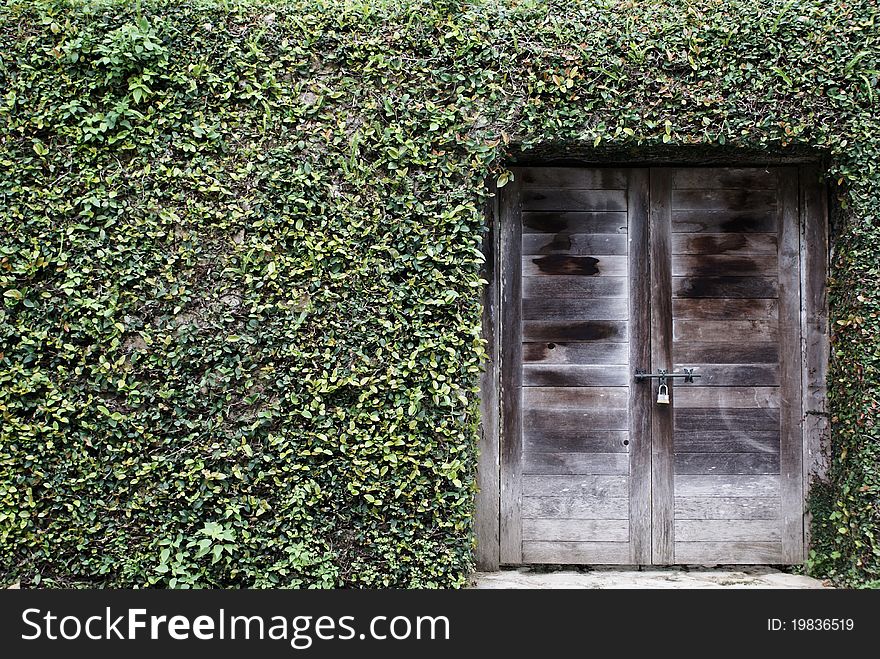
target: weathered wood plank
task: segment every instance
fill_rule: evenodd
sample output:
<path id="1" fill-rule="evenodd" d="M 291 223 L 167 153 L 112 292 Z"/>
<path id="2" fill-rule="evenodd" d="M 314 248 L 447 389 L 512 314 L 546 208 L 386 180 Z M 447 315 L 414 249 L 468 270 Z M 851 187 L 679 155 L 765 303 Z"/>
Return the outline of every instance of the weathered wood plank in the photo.
<path id="1" fill-rule="evenodd" d="M 521 260 L 521 239 L 520 194 L 518 182 L 513 181 L 501 189 L 500 256 L 501 282 L 500 317 L 501 321 L 500 338 L 501 392 L 500 409 L 502 434 L 501 453 L 500 559 L 502 563 L 519 563 L 522 558 L 521 515 L 522 487 L 522 426 L 521 403 L 522 367 L 521 304 L 522 295 Z"/>
<path id="2" fill-rule="evenodd" d="M 717 341 L 724 343 L 731 341 L 747 341 L 752 340 L 762 342 L 776 341 L 778 334 L 777 321 L 735 320 L 673 320 L 673 337 L 675 341 L 687 341 L 712 342 Z"/>
<path id="3" fill-rule="evenodd" d="M 674 343 L 674 353 L 676 361 L 703 363 L 721 360 L 742 364 L 777 364 L 779 359 L 779 348 L 777 343 L 754 343 L 747 341 L 743 341 L 736 343 L 720 342 L 700 342 L 688 340 Z"/>
<path id="4" fill-rule="evenodd" d="M 600 298 L 589 300 L 585 299 L 527 298 L 522 301 L 523 320 L 627 320 L 629 312 L 627 298 Z"/>
<path id="5" fill-rule="evenodd" d="M 592 277 L 559 275 L 550 277 L 545 276 L 523 277 L 522 282 L 522 292 L 524 298 L 561 298 L 592 299 L 606 297 L 627 297 L 627 277 Z"/>
<path id="6" fill-rule="evenodd" d="M 675 543 L 675 564 L 704 564 L 708 565 L 749 564 L 763 565 L 784 563 L 781 542 L 759 542 L 737 541 L 735 542 L 687 542 Z"/>
<path id="7" fill-rule="evenodd" d="M 702 277 L 710 277 L 732 276 L 736 277 L 749 276 L 775 276 L 777 269 L 777 259 L 775 254 L 771 255 L 762 254 L 754 255 L 678 255 L 672 257 L 672 276 Z"/>
<path id="8" fill-rule="evenodd" d="M 678 210 L 696 210 L 755 211 L 761 211 L 774 208 L 776 201 L 776 189 L 760 190 L 741 188 L 726 188 L 724 189 L 673 189 L 671 195 L 671 208 Z M 726 229 L 731 232 L 735 229 Z"/>
<path id="9" fill-rule="evenodd" d="M 781 408 L 780 456 L 782 480 L 783 560 L 787 563 L 800 562 L 804 555 L 804 498 L 802 465 L 803 455 L 802 415 L 801 330 L 799 197 L 797 168 L 786 168 L 781 171 L 777 206 L 779 210 L 780 235 L 779 242 L 779 321 Z"/>
<path id="10" fill-rule="evenodd" d="M 747 320 L 778 320 L 778 301 L 774 299 L 754 299 L 740 298 L 736 299 L 714 298 L 678 298 L 673 300 L 673 318 L 680 319 L 726 320 L 732 319 Z"/>
<path id="11" fill-rule="evenodd" d="M 595 453 L 583 452 L 573 453 L 551 452 L 525 452 L 524 457 L 524 474 L 578 475 L 587 475 L 591 474 L 606 475 L 627 475 L 629 471 L 629 455 L 625 453 Z"/>
<path id="12" fill-rule="evenodd" d="M 562 253 L 573 255 L 593 255 L 602 256 L 627 254 L 627 236 L 623 234 L 571 234 L 564 232 L 552 234 L 542 234 L 536 233 L 524 234 L 522 240 L 523 255 L 544 255 Z"/>
<path id="13" fill-rule="evenodd" d="M 777 182 L 777 174 L 774 168 L 733 168 L 711 167 L 701 168 L 693 167 L 691 168 L 679 168 L 674 171 L 672 184 L 675 189 L 700 189 L 737 188 L 753 190 L 775 190 Z"/>
<path id="14" fill-rule="evenodd" d="M 531 167 L 518 170 L 515 176 L 523 188 L 564 188 L 568 189 L 621 190 L 626 189 L 626 170 L 615 168 L 540 167 Z"/>
<path id="15" fill-rule="evenodd" d="M 629 375 L 625 367 L 592 366 L 559 364 L 540 364 L 530 363 L 523 366 L 522 384 L 526 387 L 621 387 L 629 384 Z"/>
<path id="16" fill-rule="evenodd" d="M 776 475 L 681 475 L 675 478 L 675 497 L 778 497 L 780 493 L 780 476 Z"/>
<path id="17" fill-rule="evenodd" d="M 500 273 L 498 267 L 500 209 L 497 188 L 491 187 L 495 194 L 487 212 L 487 230 L 484 236 L 483 251 L 485 257 L 482 276 L 489 284 L 483 288 L 482 333 L 489 362 L 480 375 L 480 431 L 478 445 L 479 449 L 474 510 L 474 530 L 476 538 L 475 557 L 478 570 L 492 571 L 497 570 L 500 563 L 500 454 L 499 398 L 498 311 L 499 279 Z"/>
<path id="18" fill-rule="evenodd" d="M 522 341 L 527 342 L 628 342 L 628 323 L 624 321 L 576 321 L 522 321 Z"/>
<path id="19" fill-rule="evenodd" d="M 672 250 L 674 255 L 689 255 L 754 254 L 777 255 L 777 237 L 775 233 L 735 233 L 701 234 L 677 233 L 672 236 Z"/>
<path id="20" fill-rule="evenodd" d="M 583 541 L 598 542 L 627 542 L 629 534 L 629 520 L 602 519 L 539 519 L 525 518 L 523 524 L 523 542 L 537 541 L 546 542 L 566 541 L 571 542 Z"/>
<path id="21" fill-rule="evenodd" d="M 778 294 L 778 280 L 774 277 L 674 277 L 673 282 L 673 296 L 681 298 L 776 298 Z"/>
<path id="22" fill-rule="evenodd" d="M 612 519 L 629 520 L 629 499 L 624 497 L 617 498 L 605 497 L 566 497 L 562 496 L 542 497 L 528 497 L 523 498 L 523 518 L 593 519 Z"/>
<path id="23" fill-rule="evenodd" d="M 713 387 L 691 386 L 686 385 L 676 388 L 676 409 L 691 408 L 778 408 L 780 404 L 779 391 L 778 387 Z"/>
<path id="24" fill-rule="evenodd" d="M 581 276 L 585 277 L 600 276 L 623 276 L 627 274 L 627 256 L 572 256 L 565 254 L 549 254 L 541 256 L 534 255 L 524 256 L 522 260 L 522 270 L 523 276 Z"/>
<path id="25" fill-rule="evenodd" d="M 675 442 L 675 453 L 723 453 L 727 452 L 740 453 L 767 453 L 778 454 L 779 448 L 779 429 L 770 431 L 733 431 L 725 430 L 707 431 L 703 430 L 693 431 L 676 431 Z"/>
<path id="26" fill-rule="evenodd" d="M 540 542 L 530 541 L 523 544 L 523 562 L 541 564 L 628 564 L 630 559 L 629 543 L 623 542 Z"/>
<path id="27" fill-rule="evenodd" d="M 601 430 L 597 431 L 577 429 L 566 431 L 553 428 L 546 430 L 525 429 L 523 434 L 524 452 L 586 452 L 609 453 L 625 453 L 629 451 L 629 432 L 624 430 L 620 431 Z"/>
<path id="28" fill-rule="evenodd" d="M 671 184 L 672 170 L 665 168 L 651 169 L 650 184 L 650 251 L 651 365 L 651 370 L 668 367 L 673 360 L 671 244 Z M 674 471 L 673 454 L 673 405 L 657 405 L 651 404 L 652 434 L 651 489 L 652 543 L 652 561 L 656 564 L 672 563 L 674 557 L 673 544 L 674 499 L 673 494 Z M 658 382 L 650 379 L 651 399 L 656 401 Z M 643 383 L 634 386 L 647 386 Z"/>
<path id="29" fill-rule="evenodd" d="M 563 497 L 586 498 L 624 498 L 628 496 L 627 483 L 628 477 L 617 475 L 525 475 L 522 480 L 522 491 L 524 497 Z"/>
<path id="30" fill-rule="evenodd" d="M 557 430 L 562 431 L 624 430 L 628 429 L 628 410 L 621 410 L 596 408 L 580 410 L 557 410 L 523 409 L 523 426 L 530 431 L 542 431 Z"/>
<path id="31" fill-rule="evenodd" d="M 675 469 L 677 475 L 708 475 L 717 474 L 746 475 L 779 474 L 780 470 L 779 466 L 780 462 L 778 453 L 711 453 L 675 452 Z"/>
<path id="32" fill-rule="evenodd" d="M 629 278 L 633 283 L 630 298 L 630 346 L 629 364 L 634 365 L 651 365 L 651 300 L 649 236 L 650 224 L 650 169 L 630 169 L 627 200 L 629 231 Z M 629 562 L 633 564 L 650 564 L 652 550 L 650 509 L 651 505 L 651 390 L 650 386 L 631 384 L 629 388 L 630 435 L 628 443 L 630 462 L 629 494 L 630 498 L 630 551 Z"/>
<path id="33" fill-rule="evenodd" d="M 746 211 L 721 209 L 722 210 L 675 210 L 671 212 L 673 233 L 775 233 L 777 229 L 777 222 L 775 210 L 771 209 Z"/>
<path id="34" fill-rule="evenodd" d="M 525 387 L 522 396 L 524 408 L 534 408 L 564 410 L 577 410 L 594 408 L 627 410 L 628 402 L 628 386 L 619 387 Z"/>
<path id="35" fill-rule="evenodd" d="M 745 409 L 735 408 L 677 408 L 675 412 L 675 425 L 676 431 L 718 430 L 737 431 L 751 431 L 778 430 L 780 426 L 780 409 L 758 408 Z"/>
<path id="36" fill-rule="evenodd" d="M 731 520 L 675 520 L 675 533 L 676 543 L 683 542 L 727 542 L 736 541 L 759 542 L 777 542 L 781 540 L 781 532 L 779 523 L 775 520 L 755 520 L 741 519 Z"/>
<path id="37" fill-rule="evenodd" d="M 523 343 L 523 362 L 531 362 L 553 364 L 607 365 L 618 365 L 625 366 L 628 362 L 629 347 L 627 343 L 605 343 L 601 342 L 579 343 L 542 343 Z"/>
<path id="38" fill-rule="evenodd" d="M 532 211 L 626 211 L 626 206 L 625 190 L 586 190 L 559 188 L 531 188 L 521 193 L 523 210 Z"/>
<path id="39" fill-rule="evenodd" d="M 701 375 L 698 386 L 779 386 L 779 368 L 777 364 L 718 364 L 690 362 L 681 361 L 675 363 L 675 371 L 684 368 L 692 368 Z M 722 355 L 717 356 L 721 359 L 726 358 Z"/>
<path id="40" fill-rule="evenodd" d="M 767 497 L 760 498 L 734 497 L 675 497 L 675 512 L 676 520 L 693 519 L 706 520 L 715 519 L 719 520 L 748 519 L 777 520 L 780 515 L 781 503 L 779 498 Z"/>
<path id="41" fill-rule="evenodd" d="M 800 167 L 801 208 L 801 285 L 802 307 L 801 321 L 803 330 L 802 404 L 803 412 L 803 485 L 806 493 L 813 479 L 824 479 L 829 464 L 830 434 L 826 387 L 829 358 L 828 304 L 826 290 L 829 254 L 827 192 L 817 166 Z M 805 559 L 809 545 L 809 515 L 805 520 Z"/>
<path id="42" fill-rule="evenodd" d="M 627 234 L 627 223 L 626 212 L 621 211 L 580 212 L 576 211 L 551 211 L 547 212 L 522 212 L 523 234 L 536 233 L 557 233 L 616 234 Z"/>

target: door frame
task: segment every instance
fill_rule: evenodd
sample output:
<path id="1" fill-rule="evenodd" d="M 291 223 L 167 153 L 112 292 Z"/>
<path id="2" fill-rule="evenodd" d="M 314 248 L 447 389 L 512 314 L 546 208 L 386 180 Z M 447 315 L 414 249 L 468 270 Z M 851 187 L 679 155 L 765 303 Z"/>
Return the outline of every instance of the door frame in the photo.
<path id="1" fill-rule="evenodd" d="M 481 422 L 479 430 L 474 523 L 477 569 L 495 571 L 503 564 L 517 564 L 521 561 L 514 555 L 502 556 L 501 534 L 506 515 L 502 514 L 502 452 L 519 450 L 519 440 L 504 442 L 505 434 L 516 436 L 519 423 L 515 417 L 505 419 L 502 410 L 520 396 L 518 387 L 503 388 L 502 383 L 516 380 L 516 373 L 504 373 L 505 367 L 519 363 L 516 354 L 502 353 L 502 345 L 520 352 L 519 329 L 503 322 L 507 306 L 518 301 L 517 277 L 510 278 L 505 274 L 504 240 L 509 218 L 519 219 L 519 207 L 515 202 L 516 168 L 512 168 L 515 175 L 504 195 L 493 182 L 490 186 L 491 199 L 486 210 L 483 279 L 489 283 L 483 290 L 482 326 L 488 359 L 479 381 Z M 818 164 L 793 164 L 798 174 L 798 228 L 800 275 L 800 336 L 802 457 L 804 516 L 803 560 L 809 552 L 809 516 L 805 505 L 811 481 L 825 477 L 830 439 L 826 384 L 830 351 L 828 324 L 827 277 L 829 267 L 828 190 L 822 180 L 822 171 Z M 786 166 L 782 163 L 677 163 L 673 164 L 651 164 L 651 168 L 678 167 L 739 167 Z M 624 167 L 637 171 L 645 165 L 620 163 L 597 164 L 585 163 L 570 166 L 587 168 Z M 513 229 L 518 236 L 522 226 Z M 547 166 L 560 166 L 548 161 Z"/>

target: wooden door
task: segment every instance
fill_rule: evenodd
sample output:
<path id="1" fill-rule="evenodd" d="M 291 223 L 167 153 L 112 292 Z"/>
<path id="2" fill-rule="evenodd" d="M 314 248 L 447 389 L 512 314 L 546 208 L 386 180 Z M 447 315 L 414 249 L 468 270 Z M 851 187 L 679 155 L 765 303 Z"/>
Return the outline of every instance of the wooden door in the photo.
<path id="1" fill-rule="evenodd" d="M 670 406 L 653 406 L 653 562 L 660 563 L 795 563 L 803 560 L 803 515 L 801 407 L 798 187 L 797 168 L 743 169 L 653 169 L 651 175 L 651 230 L 653 275 L 652 354 L 655 367 L 692 368 L 703 377 L 690 384 L 673 381 Z"/>
<path id="2" fill-rule="evenodd" d="M 625 564 L 650 562 L 650 428 L 648 388 L 634 386 L 631 376 L 633 365 L 649 362 L 648 239 L 648 170 L 542 168 L 519 170 L 503 196 L 505 220 L 502 224 L 502 439 L 501 560 L 505 563 L 584 563 Z"/>
<path id="3" fill-rule="evenodd" d="M 638 169 L 523 168 L 502 191 L 501 260 L 502 322 L 501 563 L 671 564 L 676 563 L 789 563 L 802 561 L 803 504 L 800 421 L 800 316 L 797 170 L 785 169 L 647 168 Z M 670 404 L 657 404 L 658 381 L 635 381 L 635 369 L 679 371 L 692 367 L 700 377 L 693 385 L 670 380 Z"/>

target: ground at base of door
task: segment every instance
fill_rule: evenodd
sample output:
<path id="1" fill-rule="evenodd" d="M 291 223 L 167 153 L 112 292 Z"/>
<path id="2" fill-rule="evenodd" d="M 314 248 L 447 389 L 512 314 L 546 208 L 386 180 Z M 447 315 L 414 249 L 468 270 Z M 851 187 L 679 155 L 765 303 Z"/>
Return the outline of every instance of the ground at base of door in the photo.
<path id="1" fill-rule="evenodd" d="M 726 588 L 747 589 L 816 589 L 830 587 L 826 583 L 804 575 L 791 574 L 769 567 L 733 567 L 729 568 L 695 568 L 691 569 L 675 568 L 629 569 L 605 568 L 550 570 L 530 568 L 504 569 L 500 571 L 476 573 L 472 579 L 472 587 L 478 589 L 708 589 Z"/>

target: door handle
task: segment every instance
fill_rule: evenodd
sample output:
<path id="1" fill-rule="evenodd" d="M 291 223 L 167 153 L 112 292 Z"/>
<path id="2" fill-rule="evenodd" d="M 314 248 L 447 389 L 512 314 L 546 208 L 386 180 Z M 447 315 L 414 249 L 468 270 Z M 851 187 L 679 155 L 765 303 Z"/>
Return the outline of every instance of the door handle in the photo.
<path id="1" fill-rule="evenodd" d="M 701 375 L 694 373 L 694 368 L 689 369 L 682 369 L 682 373 L 669 372 L 665 369 L 658 369 L 658 373 L 649 373 L 642 369 L 636 369 L 634 375 L 635 380 L 653 379 L 654 378 L 658 379 L 661 385 L 665 384 L 667 379 L 679 378 L 683 378 L 685 383 L 693 383 L 695 378 L 701 377 Z"/>

